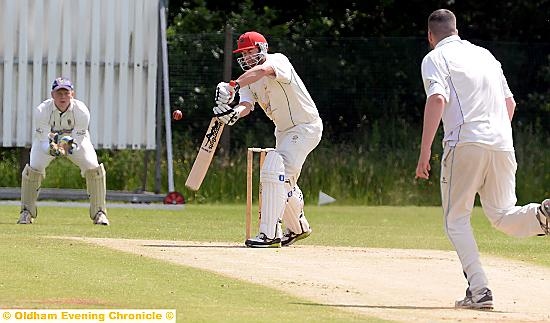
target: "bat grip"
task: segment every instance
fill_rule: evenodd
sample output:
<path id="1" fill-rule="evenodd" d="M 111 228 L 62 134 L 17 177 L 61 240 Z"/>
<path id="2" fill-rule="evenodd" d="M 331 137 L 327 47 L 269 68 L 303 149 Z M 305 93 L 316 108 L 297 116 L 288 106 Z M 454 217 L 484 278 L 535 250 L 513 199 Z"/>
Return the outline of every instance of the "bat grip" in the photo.
<path id="1" fill-rule="evenodd" d="M 229 83 L 230 86 L 234 88 L 235 92 L 238 92 L 240 88 L 240 86 L 238 82 L 234 80 L 231 80 Z"/>

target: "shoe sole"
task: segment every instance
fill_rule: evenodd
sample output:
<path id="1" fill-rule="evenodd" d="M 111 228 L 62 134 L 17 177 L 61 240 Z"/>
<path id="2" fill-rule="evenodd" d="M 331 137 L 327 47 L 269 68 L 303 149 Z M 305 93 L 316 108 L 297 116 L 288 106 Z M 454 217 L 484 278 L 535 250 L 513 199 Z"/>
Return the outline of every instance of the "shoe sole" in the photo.
<path id="1" fill-rule="evenodd" d="M 487 311 L 491 311 L 495 308 L 491 305 L 487 305 L 485 306 L 455 306 L 456 309 L 465 309 L 476 310 Z"/>
<path id="2" fill-rule="evenodd" d="M 271 244 L 257 244 L 246 241 L 245 242 L 245 246 L 251 248 L 280 248 L 282 243 L 278 242 Z"/>
<path id="3" fill-rule="evenodd" d="M 245 242 L 246 247 L 253 248 L 280 248 L 281 246 L 280 244 L 262 245 L 250 244 L 246 244 Z"/>
<path id="4" fill-rule="evenodd" d="M 309 237 L 312 232 L 312 230 L 309 231 L 309 232 L 299 235 L 293 239 L 290 240 L 286 243 L 281 243 L 282 246 L 285 247 L 289 246 L 300 240 L 302 240 L 308 237 Z"/>
<path id="5" fill-rule="evenodd" d="M 491 301 L 491 303 L 478 303 L 465 305 L 461 305 L 457 303 L 455 303 L 455 308 L 460 309 L 464 309 L 481 310 L 485 310 L 487 311 L 492 310 L 495 308 L 494 307 Z"/>

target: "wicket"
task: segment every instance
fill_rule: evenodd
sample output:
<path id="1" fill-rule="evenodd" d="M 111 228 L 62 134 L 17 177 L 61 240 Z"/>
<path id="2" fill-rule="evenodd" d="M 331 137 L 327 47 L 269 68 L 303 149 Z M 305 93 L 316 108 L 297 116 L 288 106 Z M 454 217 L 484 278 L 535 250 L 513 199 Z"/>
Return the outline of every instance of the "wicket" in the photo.
<path id="1" fill-rule="evenodd" d="M 247 148 L 247 184 L 246 213 L 245 224 L 246 228 L 245 235 L 246 239 L 249 239 L 251 235 L 251 217 L 252 213 L 253 193 L 253 169 L 254 153 L 259 153 L 259 167 L 260 173 L 267 153 L 275 148 Z M 258 203 L 259 207 L 258 212 L 258 227 L 260 222 L 261 217 L 262 199 L 262 187 L 260 182 L 258 192 Z"/>

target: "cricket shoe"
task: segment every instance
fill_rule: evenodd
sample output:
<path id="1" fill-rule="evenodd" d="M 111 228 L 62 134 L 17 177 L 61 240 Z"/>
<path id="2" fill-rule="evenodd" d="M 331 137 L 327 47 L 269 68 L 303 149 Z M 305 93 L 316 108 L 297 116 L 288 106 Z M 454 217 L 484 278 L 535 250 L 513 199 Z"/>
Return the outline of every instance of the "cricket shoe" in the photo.
<path id="1" fill-rule="evenodd" d="M 20 216 L 18 222 L 17 220 L 17 224 L 32 224 L 33 221 L 31 213 L 27 210 L 25 209 L 20 212 Z"/>
<path id="2" fill-rule="evenodd" d="M 491 290 L 487 288 L 482 289 L 480 292 L 473 295 L 468 287 L 467 289 L 465 299 L 461 300 L 455 302 L 455 308 L 469 309 L 484 310 L 493 310 L 493 298 Z"/>
<path id="3" fill-rule="evenodd" d="M 108 226 L 109 225 L 109 221 L 105 213 L 105 212 L 100 210 L 100 211 L 97 212 L 93 220 L 93 223 L 97 225 L 104 225 Z"/>
<path id="4" fill-rule="evenodd" d="M 260 232 L 256 237 L 248 239 L 244 242 L 247 247 L 258 248 L 280 248 L 281 246 L 281 239 L 279 238 L 269 239 L 265 234 Z"/>
<path id="5" fill-rule="evenodd" d="M 289 246 L 298 241 L 306 238 L 311 234 L 312 230 L 311 228 L 307 231 L 303 231 L 302 233 L 298 234 L 295 233 L 291 231 L 287 228 L 285 231 L 281 240 L 281 245 L 284 246 Z"/>
<path id="6" fill-rule="evenodd" d="M 541 226 L 546 235 L 550 235 L 550 199 L 545 199 L 541 204 L 538 211 L 537 212 L 537 219 L 538 219 Z"/>

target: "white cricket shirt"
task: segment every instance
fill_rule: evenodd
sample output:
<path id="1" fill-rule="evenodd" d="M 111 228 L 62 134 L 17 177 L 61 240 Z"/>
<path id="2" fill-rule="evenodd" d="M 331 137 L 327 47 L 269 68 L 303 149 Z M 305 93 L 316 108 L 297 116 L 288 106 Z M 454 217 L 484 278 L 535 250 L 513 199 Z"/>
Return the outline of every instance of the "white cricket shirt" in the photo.
<path id="1" fill-rule="evenodd" d="M 266 54 L 266 61 L 262 64 L 267 64 L 273 68 L 275 72 L 275 77 L 270 76 L 262 78 L 256 82 L 240 89 L 239 93 L 240 97 L 240 102 L 249 102 L 253 104 L 257 102 L 265 112 L 268 117 L 274 122 L 278 131 L 284 131 L 298 124 L 312 123 L 320 118 L 315 104 L 302 81 L 286 56 L 280 53 Z"/>
<path id="2" fill-rule="evenodd" d="M 88 130 L 90 119 L 90 114 L 86 105 L 82 102 L 76 99 L 72 99 L 69 107 L 66 111 L 62 113 L 55 107 L 53 99 L 47 99 L 37 106 L 34 112 L 35 124 L 35 139 L 46 144 L 44 149 L 47 149 L 48 137 L 49 132 L 53 132 L 71 135 L 80 148 L 83 138 L 89 138 Z"/>
<path id="3" fill-rule="evenodd" d="M 425 56 L 422 62 L 421 69 L 425 91 L 428 98 L 432 95 L 439 94 L 445 97 L 446 103 L 442 118 L 444 129 L 444 142 L 453 146 L 463 143 L 478 143 L 490 146 L 494 150 L 514 151 L 511 125 L 508 114 L 505 99 L 512 96 L 500 64 L 488 50 L 461 39 L 457 34 L 441 40 L 432 51 Z"/>

